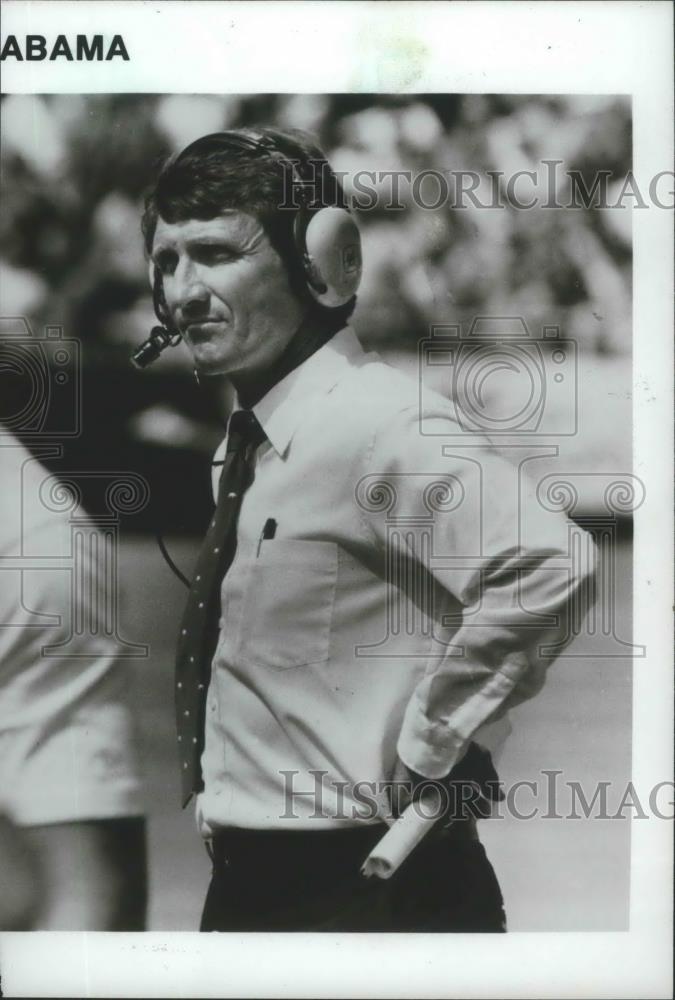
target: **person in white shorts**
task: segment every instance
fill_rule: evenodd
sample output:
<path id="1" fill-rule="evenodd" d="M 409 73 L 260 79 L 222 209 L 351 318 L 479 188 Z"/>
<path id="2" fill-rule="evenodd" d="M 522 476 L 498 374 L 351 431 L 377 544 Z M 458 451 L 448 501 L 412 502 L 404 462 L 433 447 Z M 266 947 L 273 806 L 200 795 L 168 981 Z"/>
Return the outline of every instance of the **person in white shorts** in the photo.
<path id="1" fill-rule="evenodd" d="M 0 814 L 5 828 L 18 830 L 25 836 L 27 856 L 33 857 L 34 865 L 12 868 L 0 858 L 1 880 L 12 889 L 12 880 L 31 879 L 44 887 L 38 913 L 26 918 L 34 929 L 143 930 L 147 901 L 145 820 L 129 695 L 128 660 L 117 657 L 110 638 L 92 638 L 94 624 L 105 606 L 101 598 L 103 582 L 89 565 L 78 587 L 80 606 L 75 608 L 68 557 L 72 557 L 70 515 L 47 504 L 39 489 L 50 474 L 5 427 L 0 427 L 0 589 Z M 70 638 L 64 655 L 50 655 L 50 648 Z M 89 626 L 70 637 L 74 615 Z M 77 512 L 87 530 L 93 530 L 85 514 Z M 11 924 L 11 913 L 3 918 Z"/>

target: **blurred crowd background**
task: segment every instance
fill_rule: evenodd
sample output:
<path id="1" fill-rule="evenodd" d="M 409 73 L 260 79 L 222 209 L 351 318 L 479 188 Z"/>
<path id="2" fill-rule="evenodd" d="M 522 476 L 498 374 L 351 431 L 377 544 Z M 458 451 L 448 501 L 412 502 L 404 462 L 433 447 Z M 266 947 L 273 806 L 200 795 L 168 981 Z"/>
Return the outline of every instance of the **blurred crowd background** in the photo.
<path id="1" fill-rule="evenodd" d="M 611 171 L 609 192 L 616 195 L 631 165 L 630 102 L 619 97 L 467 95 L 285 95 L 213 96 L 119 95 L 5 96 L 2 100 L 0 263 L 0 316 L 25 316 L 39 336 L 45 324 L 56 325 L 81 342 L 84 389 L 83 435 L 67 446 L 72 459 L 90 466 L 104 454 L 106 467 L 131 468 L 148 476 L 162 495 L 163 528 L 180 532 L 200 530 L 208 513 L 208 484 L 198 471 L 221 437 L 218 400 L 194 385 L 187 349 L 170 350 L 145 374 L 134 372 L 127 359 L 154 323 L 139 225 L 143 196 L 165 157 L 203 133 L 255 123 L 305 128 L 316 135 L 335 169 L 346 172 L 346 194 L 357 171 L 502 171 L 535 170 L 540 177 L 538 196 L 547 182 L 543 159 L 559 159 L 559 197 L 568 201 L 567 170 L 578 170 L 589 186 L 598 171 Z M 466 328 L 476 316 L 522 316 L 534 335 L 551 323 L 579 344 L 587 426 L 572 451 L 573 466 L 630 470 L 631 241 L 630 209 L 478 209 L 466 198 L 462 208 L 425 209 L 411 203 L 409 183 L 400 185 L 402 212 L 384 209 L 392 181 L 384 180 L 382 199 L 371 209 L 358 211 L 364 246 L 364 278 L 353 323 L 363 343 L 404 364 L 416 364 L 417 344 L 433 323 L 460 323 Z M 183 478 L 197 486 L 186 504 L 170 483 Z M 150 509 L 133 521 L 142 530 L 156 514 Z M 534 188 L 522 186 L 522 200 L 530 198 Z M 423 195 L 431 202 L 437 190 L 431 186 Z M 485 201 L 490 197 L 484 184 L 477 194 Z"/>

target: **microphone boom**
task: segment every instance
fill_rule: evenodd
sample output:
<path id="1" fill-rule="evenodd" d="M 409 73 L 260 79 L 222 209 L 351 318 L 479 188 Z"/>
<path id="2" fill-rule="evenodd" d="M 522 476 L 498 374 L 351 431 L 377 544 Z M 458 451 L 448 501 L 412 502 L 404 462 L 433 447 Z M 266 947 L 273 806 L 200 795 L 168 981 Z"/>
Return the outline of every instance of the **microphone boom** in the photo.
<path id="1" fill-rule="evenodd" d="M 131 356 L 130 361 L 138 369 L 143 370 L 159 358 L 160 354 L 168 347 L 177 345 L 182 338 L 179 333 L 172 333 L 163 326 L 156 326 L 151 329 L 150 337 L 135 350 Z"/>

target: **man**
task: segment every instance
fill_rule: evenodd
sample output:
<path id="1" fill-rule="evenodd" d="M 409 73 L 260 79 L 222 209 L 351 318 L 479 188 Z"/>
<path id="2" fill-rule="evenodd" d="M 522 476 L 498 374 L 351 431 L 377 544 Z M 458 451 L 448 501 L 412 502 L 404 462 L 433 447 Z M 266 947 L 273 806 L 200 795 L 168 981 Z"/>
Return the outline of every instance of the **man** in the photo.
<path id="1" fill-rule="evenodd" d="M 489 779 L 497 778 L 480 740 L 511 706 L 537 692 L 549 661 L 538 653 L 542 644 L 564 641 L 573 602 L 592 573 L 590 565 L 568 566 L 572 527 L 563 516 L 544 512 L 527 490 L 512 491 L 513 471 L 484 442 L 479 455 L 440 446 L 459 433 L 451 405 L 439 396 L 428 396 L 420 412 L 418 384 L 363 350 L 348 324 L 358 282 L 358 238 L 344 208 L 339 185 L 318 148 L 305 135 L 266 128 L 204 136 L 167 163 L 148 199 L 143 226 L 159 316 L 172 336 L 179 332 L 191 353 L 197 375 L 228 378 L 238 398 L 225 441 L 214 461 L 216 508 L 199 560 L 179 638 L 175 704 L 185 800 L 197 791 L 197 820 L 214 865 L 202 921 L 203 930 L 503 931 L 503 901 L 494 873 L 477 838 L 474 819 L 497 794 Z M 446 793 L 458 777 L 480 790 L 468 809 L 445 815 L 390 880 L 364 879 L 360 865 L 395 816 L 430 778 Z"/>
<path id="2" fill-rule="evenodd" d="M 32 900 L 19 919 L 9 911 L 0 913 L 0 925 L 6 929 L 135 931 L 144 929 L 147 897 L 144 808 L 125 662 L 116 657 L 106 633 L 104 587 L 109 585 L 86 560 L 70 569 L 62 564 L 74 555 L 69 512 L 58 509 L 68 492 L 4 425 L 0 424 L 0 625 L 0 817 L 7 848 L 0 860 L 4 896 Z M 78 512 L 78 530 L 103 544 L 85 515 Z M 68 642 L 67 654 L 50 655 L 49 648 Z M 52 505 L 45 498 L 44 488 L 52 488 Z"/>

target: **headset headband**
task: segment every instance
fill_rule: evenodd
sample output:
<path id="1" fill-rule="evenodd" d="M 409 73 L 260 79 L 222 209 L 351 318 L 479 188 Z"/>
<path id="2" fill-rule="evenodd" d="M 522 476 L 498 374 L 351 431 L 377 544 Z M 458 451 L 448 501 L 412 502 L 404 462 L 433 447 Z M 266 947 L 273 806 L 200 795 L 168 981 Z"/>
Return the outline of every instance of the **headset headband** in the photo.
<path id="1" fill-rule="evenodd" d="M 213 152 L 229 151 L 233 149 L 244 151 L 274 154 L 291 168 L 299 192 L 305 192 L 306 182 L 301 174 L 301 168 L 311 162 L 320 162 L 329 166 L 324 157 L 309 160 L 304 150 L 289 137 L 268 134 L 252 128 L 245 130 L 229 130 L 208 134 L 192 142 L 179 153 L 174 163 L 180 162 L 182 158 L 194 152 L 198 152 L 203 155 Z M 298 205 L 287 206 L 297 210 Z M 308 207 L 305 203 L 302 208 Z"/>

